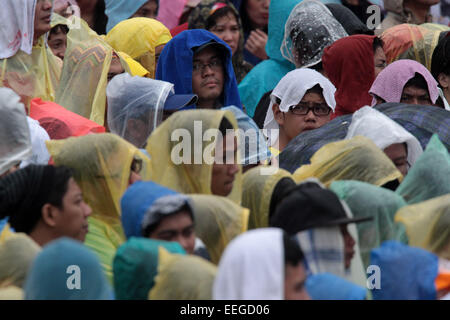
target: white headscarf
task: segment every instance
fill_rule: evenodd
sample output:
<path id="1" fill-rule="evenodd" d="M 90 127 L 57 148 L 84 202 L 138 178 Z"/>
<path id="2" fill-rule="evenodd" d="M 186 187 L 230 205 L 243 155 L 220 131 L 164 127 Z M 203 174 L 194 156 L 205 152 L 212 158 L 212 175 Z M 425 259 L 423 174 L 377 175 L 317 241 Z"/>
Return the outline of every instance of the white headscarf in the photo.
<path id="1" fill-rule="evenodd" d="M 0 59 L 9 58 L 13 56 L 20 50 L 21 50 L 30 55 L 31 53 L 33 45 L 34 29 L 34 18 L 35 14 L 36 0 L 1 0 L 0 21 Z"/>
<path id="2" fill-rule="evenodd" d="M 274 117 L 274 114 L 272 108 L 278 97 L 281 101 L 279 107 L 280 111 L 287 113 L 290 107 L 298 104 L 303 98 L 307 90 L 308 90 L 319 84 L 323 91 L 323 96 L 327 104 L 332 110 L 334 112 L 336 104 L 335 98 L 334 96 L 336 89 L 332 83 L 320 73 L 314 70 L 306 68 L 299 68 L 288 73 L 282 78 L 273 91 L 271 95 L 271 102 L 265 118 L 264 127 L 264 132 L 268 139 L 269 146 L 273 146 L 277 142 L 279 135 L 279 126 Z"/>
<path id="3" fill-rule="evenodd" d="M 410 133 L 399 124 L 382 113 L 371 107 L 365 106 L 354 113 L 352 117 L 352 121 L 350 125 L 345 139 L 350 139 L 356 136 L 364 136 L 372 140 L 379 148 L 383 150 L 393 144 L 403 143 L 407 143 L 408 163 L 412 166 L 421 154 L 423 151 L 419 141 Z"/>
<path id="4" fill-rule="evenodd" d="M 275 228 L 262 228 L 249 231 L 232 240 L 226 249 L 220 261 L 216 277 L 213 288 L 213 299 L 218 300 L 284 300 L 284 259 L 283 230 Z"/>
<path id="5" fill-rule="evenodd" d="M 30 133 L 25 112 L 25 107 L 20 101 L 20 97 L 12 90 L 8 88 L 0 88 L 0 175 L 4 173 L 20 162 L 29 158 L 32 154 L 32 149 L 30 137 Z"/>

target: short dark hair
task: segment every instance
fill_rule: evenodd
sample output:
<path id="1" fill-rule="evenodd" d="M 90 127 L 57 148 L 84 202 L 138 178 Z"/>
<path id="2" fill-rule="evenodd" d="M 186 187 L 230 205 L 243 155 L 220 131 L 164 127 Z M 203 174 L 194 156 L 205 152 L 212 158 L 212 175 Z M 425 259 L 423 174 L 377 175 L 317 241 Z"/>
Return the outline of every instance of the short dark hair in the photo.
<path id="1" fill-rule="evenodd" d="M 55 26 L 50 30 L 48 37 L 48 40 L 50 40 L 51 36 L 57 34 L 59 32 L 61 32 L 67 35 L 69 31 L 69 27 L 67 25 L 61 24 L 59 24 Z"/>
<path id="2" fill-rule="evenodd" d="M 306 91 L 305 94 L 310 93 L 317 93 L 315 94 L 323 95 L 323 90 L 321 86 L 319 85 L 321 84 L 316 84 L 316 85 Z"/>
<path id="3" fill-rule="evenodd" d="M 381 38 L 377 37 L 375 37 L 373 43 L 373 50 L 374 52 L 379 48 L 383 49 L 384 45 L 384 44 Z"/>
<path id="4" fill-rule="evenodd" d="M 148 238 L 159 226 L 164 218 L 163 218 L 159 220 L 159 221 L 148 226 L 144 229 L 142 231 L 143 237 L 144 237 Z M 167 217 L 177 214 L 184 211 L 187 211 L 193 220 L 193 214 L 190 206 L 187 203 L 184 205 L 178 210 L 177 211 L 167 215 Z"/>
<path id="5" fill-rule="evenodd" d="M 431 72 L 434 78 L 437 80 L 440 73 L 443 73 L 450 76 L 450 32 L 442 32 L 443 38 L 439 42 L 433 52 L 432 59 L 431 68 Z"/>
<path id="6" fill-rule="evenodd" d="M 211 15 L 207 18 L 206 23 L 205 29 L 208 30 L 212 29 L 217 23 L 217 20 L 230 14 L 232 14 L 235 18 L 239 26 L 239 17 L 237 14 L 237 12 L 227 5 L 226 7 L 221 8 L 217 10 Z"/>
<path id="7" fill-rule="evenodd" d="M 304 260 L 304 255 L 297 241 L 286 233 L 287 232 L 283 232 L 283 237 L 284 257 L 285 265 L 289 264 L 290 265 L 295 267 L 296 266 Z"/>
<path id="8" fill-rule="evenodd" d="M 55 167 L 55 173 L 54 184 L 52 189 L 49 195 L 47 202 L 54 206 L 58 207 L 59 209 L 63 209 L 63 196 L 67 193 L 69 180 L 73 177 L 73 172 L 70 168 L 63 166 Z"/>
<path id="9" fill-rule="evenodd" d="M 413 78 L 410 79 L 405 85 L 403 89 L 407 87 L 414 86 L 421 89 L 426 90 L 428 93 L 428 85 L 426 81 L 422 75 L 416 72 Z"/>

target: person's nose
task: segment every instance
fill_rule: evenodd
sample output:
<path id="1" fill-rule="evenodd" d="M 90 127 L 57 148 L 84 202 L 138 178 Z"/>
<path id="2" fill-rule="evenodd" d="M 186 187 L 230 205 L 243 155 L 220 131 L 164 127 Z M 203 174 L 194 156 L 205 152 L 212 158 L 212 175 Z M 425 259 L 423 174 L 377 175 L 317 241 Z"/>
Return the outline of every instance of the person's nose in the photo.
<path id="1" fill-rule="evenodd" d="M 228 169 L 228 173 L 230 176 L 234 176 L 239 170 L 239 168 L 238 164 L 235 163 L 227 165 L 229 166 Z"/>
<path id="2" fill-rule="evenodd" d="M 49 10 L 51 9 L 53 5 L 52 6 L 52 1 L 48 0 L 44 0 L 43 10 Z"/>
<path id="3" fill-rule="evenodd" d="M 232 32 L 230 30 L 226 30 L 223 34 L 223 39 L 226 43 L 230 43 L 231 42 L 233 38 L 232 36 Z"/>
<path id="4" fill-rule="evenodd" d="M 203 77 L 207 77 L 213 75 L 214 75 L 214 71 L 211 65 L 209 64 L 205 64 L 204 66 L 203 64 L 202 75 Z"/>
<path id="5" fill-rule="evenodd" d="M 316 117 L 312 109 L 309 109 L 308 112 L 305 117 L 305 120 L 315 120 L 316 118 Z"/>
<path id="6" fill-rule="evenodd" d="M 265 0 L 263 4 L 265 9 L 269 9 L 270 4 L 270 0 Z"/>
<path id="7" fill-rule="evenodd" d="M 84 214 L 86 218 L 90 216 L 92 213 L 92 209 L 87 203 L 83 202 L 84 204 Z"/>
<path id="8" fill-rule="evenodd" d="M 184 237 L 180 234 L 176 237 L 176 239 L 175 241 L 179 243 L 183 248 L 187 252 L 189 248 L 189 243 L 188 239 Z"/>

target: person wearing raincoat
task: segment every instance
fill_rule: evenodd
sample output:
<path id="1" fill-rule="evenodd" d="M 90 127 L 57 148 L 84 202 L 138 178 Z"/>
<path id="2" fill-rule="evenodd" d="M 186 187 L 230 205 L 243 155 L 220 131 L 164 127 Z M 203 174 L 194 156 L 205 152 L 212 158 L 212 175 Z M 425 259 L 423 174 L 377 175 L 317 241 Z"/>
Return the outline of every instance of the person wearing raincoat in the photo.
<path id="1" fill-rule="evenodd" d="M 134 18 L 123 21 L 116 25 L 113 29 L 109 31 L 105 39 L 108 44 L 118 52 L 124 52 L 143 66 L 149 73 L 149 78 L 154 78 L 159 57 L 165 46 L 172 38 L 169 30 L 160 22 L 154 19 L 139 17 L 141 18 Z"/>
<path id="2" fill-rule="evenodd" d="M 369 183 L 378 186 L 383 186 L 394 189 L 403 178 L 401 173 L 383 151 L 379 148 L 368 138 L 361 136 L 357 136 L 348 140 L 344 140 L 327 144 L 318 150 L 311 159 L 311 164 L 301 166 L 293 174 L 294 180 L 298 183 L 308 178 L 315 177 L 319 179 L 324 185 L 329 186 L 334 180 L 355 180 Z"/>
<path id="3" fill-rule="evenodd" d="M 118 135 L 139 148 L 143 148 L 150 134 L 164 119 L 164 113 L 170 110 L 177 110 L 185 106 L 190 105 L 196 100 L 196 95 L 174 95 L 173 84 L 167 82 L 134 76 L 125 73 L 115 76 L 109 83 L 106 90 L 108 106 L 107 115 L 108 127 L 111 132 Z"/>
<path id="4" fill-rule="evenodd" d="M 395 221 L 405 226 L 409 245 L 423 248 L 431 252 L 444 259 L 450 260 L 450 193 L 445 194 L 431 199 L 407 206 L 398 211 L 395 216 Z"/>
<path id="5" fill-rule="evenodd" d="M 334 181 L 330 186 L 330 190 L 334 192 L 338 197 L 346 203 L 351 210 L 354 217 L 358 218 L 371 216 L 374 220 L 358 223 L 356 226 L 358 232 L 359 248 L 364 268 L 366 270 L 370 263 L 370 254 L 371 250 L 380 246 L 385 240 L 397 240 L 407 244 L 409 242 L 404 233 L 406 229 L 400 224 L 395 222 L 394 218 L 398 210 L 408 205 L 402 197 L 390 190 L 372 185 L 364 182 L 347 180 Z"/>
<path id="6" fill-rule="evenodd" d="M 244 34 L 240 17 L 238 12 L 234 6 L 226 0 L 203 0 L 193 9 L 189 16 L 189 20 L 188 29 L 205 29 L 213 33 L 227 43 L 230 47 L 232 51 L 232 56 L 233 66 L 238 85 L 247 74 L 251 70 L 253 66 L 244 60 Z"/>
<path id="7" fill-rule="evenodd" d="M 99 260 L 96 255 L 82 244 L 67 238 L 63 238 L 52 242 L 44 248 L 37 256 L 32 265 L 24 286 L 25 296 L 25 300 L 113 300 L 113 292 L 103 273 Z M 70 275 L 79 277 L 70 281 Z"/>
<path id="8" fill-rule="evenodd" d="M 439 95 L 438 84 L 429 71 L 421 64 L 415 61 L 406 59 L 401 59 L 390 64 L 379 74 L 373 83 L 369 91 L 373 98 L 372 105 L 388 102 L 392 102 L 435 106 Z"/>
<path id="9" fill-rule="evenodd" d="M 233 114 L 229 111 L 215 110 L 187 110 L 177 112 L 161 124 L 150 136 L 147 142 L 146 149 L 151 158 L 151 173 L 150 180 L 179 192 L 187 194 L 214 194 L 227 197 L 238 204 L 241 202 L 241 192 L 242 188 L 241 181 L 242 170 L 237 149 L 237 141 L 231 142 L 233 135 L 229 131 L 236 130 L 238 126 Z"/>
<path id="10" fill-rule="evenodd" d="M 91 120 L 102 126 L 106 126 L 106 91 L 107 83 L 116 75 L 125 72 L 131 73 L 128 64 L 105 42 L 93 31 L 90 29 L 84 21 L 79 20 L 80 28 L 71 28 L 67 35 L 68 39 L 68 44 L 65 56 L 61 77 L 60 84 L 56 93 L 56 103 L 73 112 L 83 117 Z"/>
<path id="11" fill-rule="evenodd" d="M 149 291 L 155 286 L 155 278 L 158 273 L 159 249 L 161 246 L 170 253 L 184 255 L 186 254 L 180 244 L 176 242 L 171 242 L 159 240 L 149 239 L 138 237 L 131 237 L 128 241 L 118 248 L 113 264 L 115 298 L 118 300 L 147 300 Z"/>
<path id="12" fill-rule="evenodd" d="M 269 221 L 276 209 L 283 199 L 285 194 L 290 188 L 295 187 L 295 183 L 290 173 L 282 169 L 278 169 L 275 173 L 269 172 L 265 172 L 269 168 L 266 166 L 261 166 L 250 170 L 243 175 L 243 182 L 242 205 L 250 210 L 248 229 L 265 228 L 269 226 Z"/>
<path id="13" fill-rule="evenodd" d="M 303 254 L 296 241 L 287 236 L 283 230 L 276 228 L 262 228 L 244 233 L 232 241 L 227 247 L 220 261 L 213 289 L 213 299 L 218 300 L 309 300 L 309 295 L 305 289 L 306 273 Z"/>
<path id="14" fill-rule="evenodd" d="M 386 66 L 386 58 L 383 49 L 383 44 L 378 37 L 366 35 L 353 35 L 337 40 L 331 45 L 325 48 L 322 58 L 322 62 L 325 74 L 336 88 L 335 100 L 336 98 L 336 109 L 333 118 L 347 114 L 351 114 L 360 108 L 371 103 L 371 97 L 368 92 L 376 77 Z"/>
<path id="15" fill-rule="evenodd" d="M 227 246 L 234 238 L 247 231 L 249 217 L 250 213 L 249 210 L 238 205 L 232 201 L 223 197 L 211 195 L 195 195 L 189 195 L 192 200 L 192 208 L 195 218 L 195 230 L 196 234 L 202 241 L 205 245 L 212 263 L 218 264 L 221 256 Z"/>
<path id="16" fill-rule="evenodd" d="M 188 255 L 172 254 L 162 247 L 159 247 L 158 260 L 158 272 L 154 280 L 155 283 L 148 293 L 148 300 L 212 300 L 213 285 L 217 270 L 215 265 L 199 257 Z"/>
<path id="17" fill-rule="evenodd" d="M 403 197 L 408 204 L 414 204 L 450 193 L 450 185 L 449 181 L 450 173 L 450 156 L 447 149 L 439 139 L 438 135 L 434 134 L 430 140 L 425 150 L 415 163 L 413 167 L 409 170 L 408 174 L 397 189 L 396 192 Z"/>
<path id="18" fill-rule="evenodd" d="M 372 140 L 392 161 L 400 172 L 405 176 L 410 167 L 414 165 L 416 161 L 423 151 L 419 141 L 409 132 L 397 123 L 385 115 L 375 109 L 366 106 L 360 109 L 353 114 L 352 121 L 347 131 L 346 139 L 350 139 L 355 136 L 364 136 Z"/>
<path id="19" fill-rule="evenodd" d="M 176 94 L 196 94 L 199 99 L 195 107 L 202 108 L 217 109 L 226 106 L 233 105 L 237 107 L 242 108 L 235 75 L 232 62 L 232 52 L 228 45 L 222 40 L 209 31 L 197 29 L 183 31 L 168 42 L 161 54 L 157 68 L 155 79 L 173 83 Z M 208 65 L 208 69 L 204 68 Z"/>
<path id="20" fill-rule="evenodd" d="M 295 68 L 295 65 L 284 58 L 281 53 L 280 49 L 284 36 L 284 26 L 292 9 L 302 0 L 285 0 L 281 1 L 271 1 L 269 8 L 268 38 L 266 46 L 266 52 L 269 58 L 261 62 L 251 70 L 239 85 L 239 91 L 240 97 L 247 113 L 250 117 L 254 116 L 257 105 L 263 95 L 273 89 L 284 75 Z"/>
<path id="21" fill-rule="evenodd" d="M 121 199 L 121 204 L 122 214 L 121 219 L 125 234 L 128 240 L 131 237 L 143 237 L 153 239 L 178 242 L 188 254 L 194 254 L 196 235 L 194 229 L 194 215 L 190 199 L 186 196 L 169 189 L 150 181 L 146 182 L 138 182 L 129 187 Z"/>
<path id="22" fill-rule="evenodd" d="M 46 143 L 55 165 L 64 165 L 74 170 L 74 177 L 83 192 L 85 201 L 92 209 L 92 215 L 88 218 L 89 226 L 89 231 L 86 237 L 85 244 L 99 256 L 104 272 L 112 284 L 112 264 L 116 249 L 126 240 L 121 221 L 120 199 L 125 192 L 128 186 L 141 179 L 149 180 L 150 160 L 134 146 L 114 134 L 105 133 L 78 137 L 74 137 L 62 140 L 53 140 Z"/>
<path id="23" fill-rule="evenodd" d="M 2 2 L 2 9 L 0 13 L 0 21 L 2 21 L 2 32 L 0 36 L 0 87 L 8 87 L 15 91 L 21 98 L 22 103 L 28 108 L 31 99 L 38 97 L 47 100 L 54 101 L 56 96 L 55 92 L 58 88 L 61 71 L 61 61 L 55 56 L 47 46 L 45 34 L 51 29 L 50 20 L 52 9 L 52 0 L 7 0 Z"/>
<path id="24" fill-rule="evenodd" d="M 108 32 L 121 22 L 128 19 L 136 17 L 144 17 L 149 18 L 156 19 L 158 14 L 159 4 L 159 0 L 137 0 L 132 1 L 126 0 L 105 0 L 105 13 L 108 17 L 108 22 L 106 27 L 106 31 Z"/>
<path id="25" fill-rule="evenodd" d="M 431 66 L 430 70 L 435 79 L 439 84 L 439 92 L 444 104 L 444 108 L 450 112 L 450 106 L 448 102 L 450 99 L 450 77 L 449 79 L 450 71 L 450 64 L 446 61 L 450 61 L 449 56 L 450 52 L 448 48 L 450 37 L 445 37 L 440 40 L 433 52 Z"/>

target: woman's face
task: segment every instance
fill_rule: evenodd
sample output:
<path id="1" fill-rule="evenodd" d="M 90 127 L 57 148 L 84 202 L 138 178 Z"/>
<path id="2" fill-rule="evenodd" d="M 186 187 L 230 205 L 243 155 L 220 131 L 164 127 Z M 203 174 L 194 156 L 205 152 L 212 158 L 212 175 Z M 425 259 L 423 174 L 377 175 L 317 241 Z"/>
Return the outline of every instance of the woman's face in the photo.
<path id="1" fill-rule="evenodd" d="M 221 39 L 229 45 L 232 51 L 233 56 L 238 48 L 240 37 L 240 33 L 239 26 L 238 22 L 233 14 L 229 13 L 228 15 L 221 17 L 217 19 L 216 24 L 210 31 Z"/>
<path id="2" fill-rule="evenodd" d="M 51 21 L 52 5 L 52 1 L 48 0 L 38 0 L 36 4 L 35 12 L 34 29 L 35 39 L 37 39 L 44 34 L 50 31 L 51 27 L 50 23 Z"/>
<path id="3" fill-rule="evenodd" d="M 137 17 L 144 17 L 156 19 L 158 11 L 158 5 L 156 1 L 157 0 L 150 0 L 140 7 L 132 17 L 132 18 Z"/>
<path id="4" fill-rule="evenodd" d="M 246 12 L 250 20 L 252 27 L 257 28 L 264 28 L 268 25 L 270 0 L 247 0 L 246 5 Z"/>

